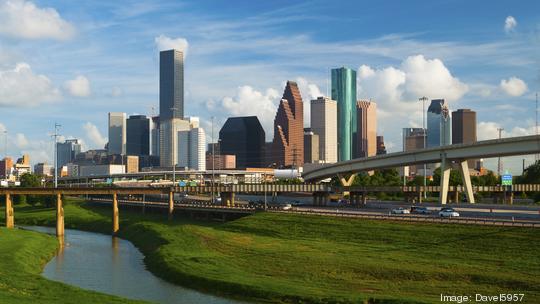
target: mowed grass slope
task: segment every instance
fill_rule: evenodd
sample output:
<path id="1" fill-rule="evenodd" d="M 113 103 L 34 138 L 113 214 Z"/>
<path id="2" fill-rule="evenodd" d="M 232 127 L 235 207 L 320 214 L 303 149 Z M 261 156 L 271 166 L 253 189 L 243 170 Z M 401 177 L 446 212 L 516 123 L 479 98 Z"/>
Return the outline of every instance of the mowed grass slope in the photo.
<path id="1" fill-rule="evenodd" d="M 35 232 L 13 229 L 7 229 L 3 227 L 0 230 L 0 303 L 75 303 L 79 304 L 88 303 L 141 303 L 84 290 L 48 280 L 40 275 L 43 265 L 55 254 L 57 247 L 57 239 L 51 236 Z"/>
<path id="2" fill-rule="evenodd" d="M 375 299 L 385 302 L 438 302 L 440 294 L 473 295 L 478 292 L 488 296 L 501 293 L 525 293 L 524 303 L 540 303 L 540 238 L 538 229 L 463 225 L 440 225 L 347 219 L 312 216 L 261 213 L 224 224 L 197 222 L 177 218 L 170 222 L 161 214 L 142 215 L 138 212 L 121 210 L 120 236 L 130 240 L 143 251 L 148 268 L 158 275 L 176 283 L 214 293 L 275 302 L 358 302 Z M 109 232 L 111 227 L 110 208 L 71 204 L 65 207 L 67 227 L 103 232 Z M 54 224 L 54 211 L 49 209 L 15 209 L 16 221 L 34 224 Z"/>

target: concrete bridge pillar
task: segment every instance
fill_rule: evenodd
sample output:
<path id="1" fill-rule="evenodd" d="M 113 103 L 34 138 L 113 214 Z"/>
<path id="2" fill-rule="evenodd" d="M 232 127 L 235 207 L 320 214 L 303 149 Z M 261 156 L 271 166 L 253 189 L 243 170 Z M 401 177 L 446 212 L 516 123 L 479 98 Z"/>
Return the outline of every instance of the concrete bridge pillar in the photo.
<path id="1" fill-rule="evenodd" d="M 14 226 L 14 213 L 13 206 L 12 197 L 10 193 L 6 193 L 5 198 L 6 202 L 5 215 L 5 221 L 6 228 L 13 228 Z"/>
<path id="2" fill-rule="evenodd" d="M 64 220 L 64 212 L 62 199 L 62 195 L 59 193 L 57 193 L 56 206 L 56 236 L 59 237 L 63 237 L 64 235 L 64 229 L 65 225 Z"/>
<path id="3" fill-rule="evenodd" d="M 440 168 L 441 172 L 440 189 L 439 202 L 441 204 L 445 204 L 447 203 L 449 186 L 449 181 L 451 169 L 451 167 L 447 159 L 446 158 L 446 154 L 442 154 L 441 157 L 441 164 Z"/>
<path id="4" fill-rule="evenodd" d="M 467 198 L 467 202 L 471 203 L 475 203 L 475 202 L 472 185 L 467 160 L 461 160 L 459 163 L 459 168 L 460 174 L 462 178 L 464 188 L 464 192 Z"/>
<path id="5" fill-rule="evenodd" d="M 367 196 L 366 192 L 362 192 L 362 204 L 364 207 L 367 203 Z"/>
<path id="6" fill-rule="evenodd" d="M 423 201 L 423 194 L 422 190 L 419 190 L 417 193 L 417 197 L 418 203 L 422 203 Z"/>
<path id="7" fill-rule="evenodd" d="M 170 191 L 169 193 L 168 210 L 168 216 L 169 220 L 171 220 L 173 216 L 174 208 L 174 192 Z"/>
<path id="8" fill-rule="evenodd" d="M 313 205 L 315 206 L 319 206 L 320 204 L 320 194 L 319 196 L 318 192 L 313 192 L 312 196 L 313 198 Z"/>
<path id="9" fill-rule="evenodd" d="M 234 206 L 235 202 L 235 193 L 233 192 L 221 192 L 221 195 L 222 205 L 227 206 Z"/>
<path id="10" fill-rule="evenodd" d="M 113 193 L 113 208 L 112 221 L 113 225 L 112 230 L 113 234 L 117 234 L 117 233 L 119 229 L 119 213 L 118 204 L 117 193 Z"/>

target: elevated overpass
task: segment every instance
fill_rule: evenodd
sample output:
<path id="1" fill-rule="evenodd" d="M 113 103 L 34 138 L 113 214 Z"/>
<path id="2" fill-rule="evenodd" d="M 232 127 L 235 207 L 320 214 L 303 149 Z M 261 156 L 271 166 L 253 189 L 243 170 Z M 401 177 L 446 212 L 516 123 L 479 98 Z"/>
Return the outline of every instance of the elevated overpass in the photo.
<path id="1" fill-rule="evenodd" d="M 444 205 L 447 201 L 450 172 L 453 163 L 460 171 L 468 201 L 474 203 L 473 189 L 470 179 L 467 160 L 472 159 L 524 155 L 540 153 L 540 135 L 527 136 L 481 141 L 471 144 L 452 145 L 412 151 L 393 153 L 371 157 L 355 159 L 326 165 L 302 173 L 304 180 L 313 182 L 339 175 L 344 186 L 349 186 L 352 180 L 347 181 L 340 177 L 345 174 L 354 174 L 359 172 L 430 163 L 441 163 L 441 178 L 439 202 Z"/>

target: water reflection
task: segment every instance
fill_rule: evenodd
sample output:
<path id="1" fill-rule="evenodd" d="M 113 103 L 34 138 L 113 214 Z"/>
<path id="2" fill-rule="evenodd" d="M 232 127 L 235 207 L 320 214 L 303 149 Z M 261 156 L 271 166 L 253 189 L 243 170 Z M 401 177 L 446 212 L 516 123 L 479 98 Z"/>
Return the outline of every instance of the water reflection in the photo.
<path id="1" fill-rule="evenodd" d="M 65 233 L 64 244 L 53 259 L 46 265 L 43 274 L 46 278 L 83 288 L 134 299 L 144 300 L 162 303 L 207 303 L 211 304 L 234 303 L 242 303 L 237 301 L 212 296 L 171 284 L 154 276 L 153 274 L 146 270 L 143 261 L 144 256 L 128 241 L 111 236 L 68 229 Z M 56 230 L 46 227 L 24 227 L 28 229 L 53 234 Z"/>

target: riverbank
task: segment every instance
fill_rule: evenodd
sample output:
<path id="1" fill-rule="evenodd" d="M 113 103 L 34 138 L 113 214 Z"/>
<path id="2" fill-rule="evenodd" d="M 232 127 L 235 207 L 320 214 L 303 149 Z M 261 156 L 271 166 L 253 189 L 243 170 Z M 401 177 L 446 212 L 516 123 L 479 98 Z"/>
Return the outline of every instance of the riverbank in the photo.
<path id="1" fill-rule="evenodd" d="M 1 227 L 0 232 L 0 303 L 75 303 L 79 304 L 90 303 L 144 303 L 89 291 L 45 279 L 40 275 L 44 264 L 54 256 L 58 246 L 57 238 L 45 234 L 17 229 L 8 229 Z"/>
<path id="2" fill-rule="evenodd" d="M 409 302 L 431 303 L 439 300 L 441 294 L 458 295 L 513 293 L 525 293 L 524 303 L 540 303 L 540 260 L 536 257 L 540 246 L 540 238 L 535 230 L 522 228 L 400 223 L 265 213 L 260 213 L 228 223 L 215 223 L 195 222 L 177 217 L 169 222 L 163 214 L 141 214 L 135 211 L 121 210 L 120 237 L 130 240 L 143 252 L 147 266 L 155 274 L 175 283 L 215 294 L 274 302 L 332 302 L 357 303 L 372 299 L 398 303 Z M 70 203 L 65 206 L 66 228 L 109 233 L 111 228 L 111 211 L 109 207 L 100 207 Z M 15 206 L 16 224 L 55 225 L 54 209 Z"/>

